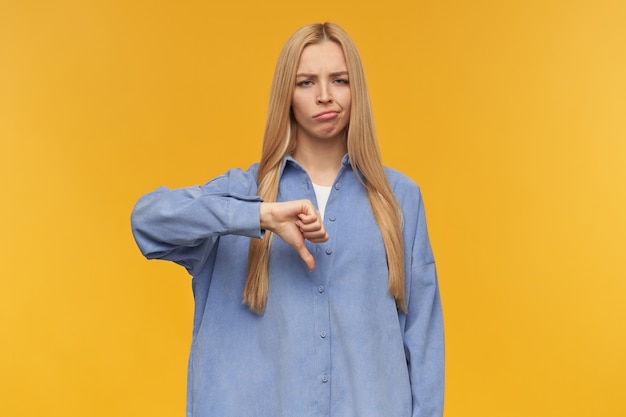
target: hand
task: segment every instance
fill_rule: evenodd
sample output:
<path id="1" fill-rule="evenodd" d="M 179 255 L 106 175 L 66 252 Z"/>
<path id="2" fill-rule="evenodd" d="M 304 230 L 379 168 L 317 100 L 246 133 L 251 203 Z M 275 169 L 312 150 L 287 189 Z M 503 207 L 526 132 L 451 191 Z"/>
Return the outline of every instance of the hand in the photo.
<path id="1" fill-rule="evenodd" d="M 315 266 L 315 262 L 313 257 L 304 244 L 305 239 L 315 243 L 321 243 L 328 240 L 328 235 L 325 230 L 320 214 L 309 200 L 297 200 L 292 201 L 269 203 L 261 203 L 260 214 L 261 228 L 275 233 L 284 241 L 296 249 L 300 256 L 306 264 L 309 270 L 313 270 Z"/>

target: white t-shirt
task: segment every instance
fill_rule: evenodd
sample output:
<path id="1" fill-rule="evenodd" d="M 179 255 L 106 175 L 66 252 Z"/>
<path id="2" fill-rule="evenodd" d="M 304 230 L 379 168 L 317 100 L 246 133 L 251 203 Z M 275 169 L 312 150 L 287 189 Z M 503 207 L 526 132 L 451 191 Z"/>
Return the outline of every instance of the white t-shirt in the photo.
<path id="1" fill-rule="evenodd" d="M 318 205 L 318 209 L 321 215 L 322 219 L 324 219 L 324 215 L 325 209 L 331 190 L 332 186 L 324 186 L 313 184 L 314 189 Z"/>

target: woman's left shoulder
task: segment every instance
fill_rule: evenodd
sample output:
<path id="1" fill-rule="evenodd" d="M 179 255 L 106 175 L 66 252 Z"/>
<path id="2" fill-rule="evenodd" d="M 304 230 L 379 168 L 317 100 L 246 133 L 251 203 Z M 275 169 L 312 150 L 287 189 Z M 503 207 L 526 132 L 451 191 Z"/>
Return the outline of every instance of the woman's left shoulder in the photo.
<path id="1" fill-rule="evenodd" d="M 385 167 L 385 172 L 388 180 L 396 196 L 399 200 L 403 200 L 406 198 L 421 198 L 421 193 L 419 185 L 411 178 L 402 172 L 392 168 Z"/>

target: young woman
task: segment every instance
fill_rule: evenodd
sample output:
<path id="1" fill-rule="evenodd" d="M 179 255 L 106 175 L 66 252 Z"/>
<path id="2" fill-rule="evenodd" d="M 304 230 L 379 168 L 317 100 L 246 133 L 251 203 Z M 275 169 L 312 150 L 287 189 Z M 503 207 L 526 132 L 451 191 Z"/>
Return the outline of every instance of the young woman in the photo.
<path id="1" fill-rule="evenodd" d="M 356 47 L 341 27 L 328 23 L 309 25 L 298 30 L 284 46 L 275 71 L 261 160 L 247 170 L 233 169 L 205 185 L 173 190 L 162 187 L 140 199 L 132 214 L 132 228 L 139 247 L 146 257 L 174 261 L 185 267 L 192 276 L 195 312 L 189 368 L 187 416 L 192 417 L 298 417 L 321 416 L 346 417 L 409 417 L 442 415 L 444 383 L 444 351 L 442 314 L 434 260 L 427 233 L 424 210 L 419 188 L 407 177 L 382 165 L 362 66 Z"/>

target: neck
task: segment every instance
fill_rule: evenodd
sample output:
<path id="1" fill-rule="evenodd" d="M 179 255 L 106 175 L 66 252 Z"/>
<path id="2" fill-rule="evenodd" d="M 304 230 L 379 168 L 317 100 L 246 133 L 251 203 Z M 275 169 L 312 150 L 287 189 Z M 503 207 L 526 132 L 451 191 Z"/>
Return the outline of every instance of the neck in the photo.
<path id="1" fill-rule="evenodd" d="M 319 185 L 328 186 L 332 185 L 340 168 L 343 157 L 347 151 L 344 141 L 333 141 L 322 143 L 318 142 L 314 144 L 307 141 L 298 141 L 296 149 L 292 156 L 307 172 L 314 183 Z"/>

